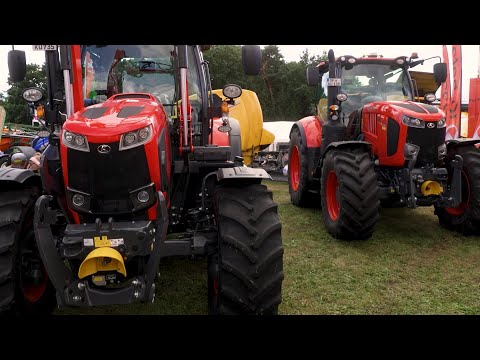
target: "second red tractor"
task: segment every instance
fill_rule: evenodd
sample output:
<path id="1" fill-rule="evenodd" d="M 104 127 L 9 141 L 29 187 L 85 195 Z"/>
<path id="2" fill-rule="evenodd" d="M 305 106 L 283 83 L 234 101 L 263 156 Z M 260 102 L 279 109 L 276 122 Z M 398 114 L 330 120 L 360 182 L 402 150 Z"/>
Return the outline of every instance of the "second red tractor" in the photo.
<path id="1" fill-rule="evenodd" d="M 328 60 L 307 69 L 308 85 L 317 86 L 318 92 L 316 115 L 304 118 L 296 122 L 291 129 L 289 155 L 289 190 L 293 204 L 300 206 L 321 206 L 323 219 L 327 230 L 334 237 L 347 240 L 370 238 L 379 216 L 379 206 L 414 208 L 418 206 L 434 206 L 441 225 L 464 234 L 480 234 L 480 151 L 474 146 L 480 140 L 462 139 L 445 141 L 446 119 L 443 111 L 427 102 L 435 100 L 434 93 L 424 95 L 425 103 L 415 102 L 415 87 L 408 70 L 426 61 L 402 56 L 396 58 L 343 56 L 336 58 L 331 49 L 328 54 Z M 446 63 L 434 64 L 434 75 L 437 86 L 446 80 Z"/>

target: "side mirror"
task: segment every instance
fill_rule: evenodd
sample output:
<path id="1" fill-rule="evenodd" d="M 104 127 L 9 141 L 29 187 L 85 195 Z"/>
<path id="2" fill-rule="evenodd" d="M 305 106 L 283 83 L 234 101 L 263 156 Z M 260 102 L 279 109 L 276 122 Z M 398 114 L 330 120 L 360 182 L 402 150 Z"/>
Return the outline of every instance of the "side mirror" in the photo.
<path id="1" fill-rule="evenodd" d="M 260 71 L 261 65 L 262 55 L 261 51 L 260 46 L 256 45 L 243 45 L 242 48 L 242 61 L 243 67 L 245 74 L 250 75 L 258 75 Z"/>
<path id="2" fill-rule="evenodd" d="M 307 84 L 310 86 L 318 86 L 319 82 L 319 71 L 318 67 L 314 66 L 309 66 L 308 65 L 306 74 L 307 78 Z"/>
<path id="3" fill-rule="evenodd" d="M 446 81 L 447 75 L 447 64 L 445 63 L 436 63 L 438 64 L 434 64 L 433 71 L 434 69 L 434 78 L 437 84 L 440 84 Z"/>
<path id="4" fill-rule="evenodd" d="M 10 79 L 14 82 L 19 82 L 24 80 L 26 72 L 26 60 L 25 51 L 19 50 L 10 50 L 8 53 L 8 64 Z"/>

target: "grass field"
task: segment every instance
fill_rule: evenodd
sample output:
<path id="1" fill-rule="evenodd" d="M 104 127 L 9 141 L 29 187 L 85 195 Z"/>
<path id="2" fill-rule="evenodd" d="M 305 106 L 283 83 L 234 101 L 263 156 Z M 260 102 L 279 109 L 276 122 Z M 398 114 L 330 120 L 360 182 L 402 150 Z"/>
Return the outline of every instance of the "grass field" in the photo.
<path id="1" fill-rule="evenodd" d="M 383 209 L 373 237 L 365 241 L 348 242 L 335 240 L 328 235 L 323 226 L 320 209 L 303 209 L 295 207 L 290 203 L 287 182 L 267 182 L 279 207 L 285 252 L 284 263 L 283 301 L 280 307 L 280 314 L 480 314 L 480 237 L 464 237 L 441 228 L 432 208 L 408 209 Z M 85 310 L 69 309 L 58 309 L 56 314 L 207 314 L 206 260 L 170 259 L 162 262 L 160 266 L 161 277 L 158 284 L 155 305 L 112 306 Z"/>

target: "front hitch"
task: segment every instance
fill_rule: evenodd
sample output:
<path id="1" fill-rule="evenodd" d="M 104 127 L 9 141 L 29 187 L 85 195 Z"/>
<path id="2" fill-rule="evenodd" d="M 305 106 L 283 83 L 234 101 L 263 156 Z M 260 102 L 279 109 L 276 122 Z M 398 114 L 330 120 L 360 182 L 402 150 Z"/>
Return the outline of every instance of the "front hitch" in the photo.
<path id="1" fill-rule="evenodd" d="M 59 306 L 92 306 L 116 304 L 127 304 L 135 302 L 153 302 L 155 291 L 154 279 L 158 271 L 161 245 L 165 241 L 168 224 L 168 215 L 165 198 L 162 193 L 158 191 L 157 219 L 155 228 L 151 221 L 123 222 L 115 222 L 111 220 L 105 225 L 99 220 L 94 224 L 68 224 L 60 245 L 58 240 L 52 233 L 51 225 L 55 224 L 57 215 L 55 210 L 49 207 L 49 203 L 54 199 L 50 196 L 46 195 L 40 197 L 36 204 L 34 229 L 38 247 L 42 260 L 57 293 L 57 302 Z M 92 287 L 85 280 L 86 276 L 79 278 L 66 264 L 63 260 L 70 257 L 84 258 L 85 269 L 80 266 L 80 271 L 88 275 L 92 272 L 87 268 L 101 258 L 115 259 L 120 271 L 124 276 L 126 272 L 123 260 L 117 252 L 117 245 L 112 245 L 113 240 L 122 242 L 121 246 L 142 256 L 150 254 L 144 273 L 126 281 L 125 286 L 115 289 L 104 289 Z M 134 247 L 138 241 L 145 246 Z M 96 250 L 103 254 L 94 254 Z M 94 255 L 89 259 L 87 254 Z M 110 241 L 110 244 L 101 243 Z M 59 253 L 59 244 L 61 248 Z"/>

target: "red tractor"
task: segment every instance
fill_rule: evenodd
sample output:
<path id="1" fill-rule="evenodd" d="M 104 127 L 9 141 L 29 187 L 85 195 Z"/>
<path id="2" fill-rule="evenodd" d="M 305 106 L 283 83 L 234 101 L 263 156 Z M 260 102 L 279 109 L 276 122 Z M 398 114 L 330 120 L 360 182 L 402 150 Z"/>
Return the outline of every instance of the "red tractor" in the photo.
<path id="1" fill-rule="evenodd" d="M 208 309 L 211 314 L 276 314 L 281 300 L 281 288 L 283 277 L 283 253 L 281 226 L 272 194 L 261 181 L 270 177 L 265 171 L 246 167 L 241 156 L 239 122 L 228 116 L 228 105 L 241 95 L 242 89 L 236 85 L 226 85 L 223 90 L 224 99 L 212 93 L 208 68 L 202 53 L 208 47 L 197 45 L 50 45 L 40 47 L 46 54 L 48 89 L 45 121 L 50 126 L 49 143 L 43 154 L 39 174 L 25 169 L 0 169 L 0 310 L 50 311 L 53 305 L 80 307 L 154 301 L 155 283 L 161 259 L 170 256 L 206 256 L 208 260 Z M 246 46 L 242 48 L 244 69 L 247 74 L 257 74 L 262 60 L 259 46 Z M 10 77 L 14 81 L 20 81 L 25 75 L 25 53 L 13 49 L 9 54 Z M 38 101 L 42 94 L 35 96 L 30 89 L 30 101 Z"/>
<path id="2" fill-rule="evenodd" d="M 318 88 L 316 116 L 310 116 L 297 121 L 291 129 L 290 139 L 288 175 L 291 200 L 296 206 L 321 206 L 324 223 L 329 233 L 336 238 L 349 240 L 370 238 L 379 215 L 379 206 L 414 208 L 418 206 L 434 206 L 441 225 L 464 234 L 480 234 L 480 152 L 474 145 L 480 140 L 460 139 L 445 142 L 446 126 L 445 113 L 429 103 L 435 100 L 434 93 L 424 95 L 425 103 L 414 102 L 415 87 L 407 70 L 426 61 L 403 56 L 392 59 L 375 56 L 357 58 L 350 56 L 335 58 L 333 50 L 329 50 L 328 59 L 315 67 L 307 67 L 307 83 Z M 434 64 L 434 76 L 438 87 L 446 78 L 446 63 Z"/>

